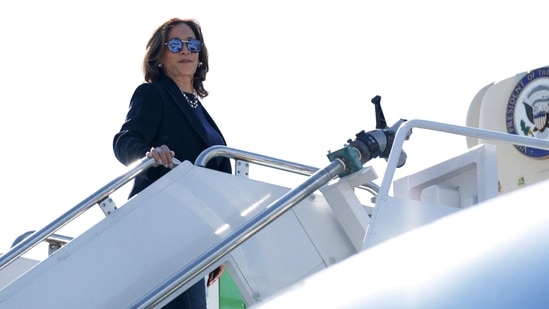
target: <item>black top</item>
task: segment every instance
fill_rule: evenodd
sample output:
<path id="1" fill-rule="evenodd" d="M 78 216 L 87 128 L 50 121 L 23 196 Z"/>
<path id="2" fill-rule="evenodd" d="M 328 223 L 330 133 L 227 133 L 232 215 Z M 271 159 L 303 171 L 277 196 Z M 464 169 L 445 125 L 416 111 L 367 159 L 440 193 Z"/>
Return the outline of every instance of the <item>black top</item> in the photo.
<path id="1" fill-rule="evenodd" d="M 226 145 L 223 135 L 207 111 L 200 104 L 195 110 L 191 107 L 181 93 L 177 85 L 168 76 L 163 76 L 158 82 L 144 83 L 137 87 L 132 96 L 126 119 L 119 132 L 114 136 L 113 147 L 116 158 L 125 165 L 129 165 L 137 160 L 142 159 L 151 148 L 166 145 L 175 152 L 175 156 L 178 160 L 194 162 L 200 153 L 208 147 L 216 145 Z M 130 195 L 134 195 L 168 172 L 169 169 L 160 166 L 150 168 L 136 177 Z M 225 172 L 231 173 L 230 161 L 227 157 L 217 160 L 211 160 L 205 167 Z"/>

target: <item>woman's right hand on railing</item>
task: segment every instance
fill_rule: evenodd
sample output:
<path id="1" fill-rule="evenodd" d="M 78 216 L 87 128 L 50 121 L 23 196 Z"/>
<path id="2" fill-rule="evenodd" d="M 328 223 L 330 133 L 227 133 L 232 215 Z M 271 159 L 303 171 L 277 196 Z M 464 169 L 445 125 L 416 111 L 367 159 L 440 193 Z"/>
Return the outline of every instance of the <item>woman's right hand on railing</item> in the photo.
<path id="1" fill-rule="evenodd" d="M 167 168 L 173 168 L 174 164 L 173 159 L 175 155 L 174 151 L 170 150 L 168 146 L 164 145 L 157 147 L 152 147 L 146 154 L 147 157 L 155 159 L 155 160 L 158 164 L 162 165 Z"/>

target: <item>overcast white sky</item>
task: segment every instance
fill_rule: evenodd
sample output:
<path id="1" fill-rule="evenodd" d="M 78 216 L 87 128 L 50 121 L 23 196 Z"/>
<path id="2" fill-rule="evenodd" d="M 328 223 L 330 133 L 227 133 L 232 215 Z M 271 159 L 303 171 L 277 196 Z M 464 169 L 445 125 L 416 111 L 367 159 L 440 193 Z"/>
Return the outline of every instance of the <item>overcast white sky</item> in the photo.
<path id="1" fill-rule="evenodd" d="M 289 1 L 132 1 L 130 6 L 120 1 L 31 1 L 4 1 L 0 3 L 0 27 L 1 47 L 0 134 L 3 184 L 0 223 L 0 252 L 6 252 L 16 237 L 26 231 L 40 229 L 127 170 L 115 158 L 112 151 L 112 138 L 122 124 L 132 92 L 142 81 L 141 64 L 146 43 L 155 28 L 170 17 L 195 18 L 201 23 L 210 55 L 210 72 L 205 84 L 211 95 L 202 101 L 223 131 L 231 147 L 318 167 L 328 165 L 327 151 L 338 149 L 358 131 L 375 129 L 374 108 L 369 99 L 380 94 L 388 125 L 401 118 L 430 120 L 464 125 L 469 105 L 478 91 L 487 85 L 525 71 L 548 65 L 547 1 L 396 1 Z M 409 162 L 398 172 L 403 176 L 467 150 L 465 138 L 417 131 L 405 145 Z M 78 222 L 64 233 L 72 237 L 87 224 Z M 371 162 L 381 178 L 386 161 L 378 159 Z M 126 196 L 115 202 L 121 206 Z"/>

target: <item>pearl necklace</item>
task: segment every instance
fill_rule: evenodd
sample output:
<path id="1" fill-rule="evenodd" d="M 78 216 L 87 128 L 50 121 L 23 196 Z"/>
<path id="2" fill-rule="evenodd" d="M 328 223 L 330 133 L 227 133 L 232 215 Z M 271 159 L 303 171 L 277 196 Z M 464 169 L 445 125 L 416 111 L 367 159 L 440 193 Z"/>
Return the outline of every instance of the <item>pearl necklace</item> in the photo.
<path id="1" fill-rule="evenodd" d="M 190 107 L 194 109 L 198 107 L 198 99 L 196 95 L 194 95 L 194 100 L 192 101 L 189 99 L 185 93 L 186 92 L 181 91 L 182 94 L 190 106 Z"/>

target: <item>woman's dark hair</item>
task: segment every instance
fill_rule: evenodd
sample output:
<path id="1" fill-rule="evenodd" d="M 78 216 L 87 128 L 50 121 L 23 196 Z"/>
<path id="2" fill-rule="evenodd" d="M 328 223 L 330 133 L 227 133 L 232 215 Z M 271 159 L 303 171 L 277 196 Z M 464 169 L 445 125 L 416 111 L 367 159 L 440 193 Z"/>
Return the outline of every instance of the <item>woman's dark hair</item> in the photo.
<path id="1" fill-rule="evenodd" d="M 208 53 L 200 26 L 197 20 L 173 18 L 163 24 L 155 30 L 148 42 L 143 64 L 144 79 L 148 82 L 154 82 L 159 80 L 164 74 L 163 70 L 160 66 L 160 59 L 170 30 L 175 26 L 181 24 L 185 24 L 189 26 L 198 40 L 202 42 L 201 49 L 199 53 L 199 62 L 202 64 L 198 66 L 193 79 L 193 87 L 201 99 L 205 97 L 210 93 L 203 87 L 203 82 L 209 69 L 208 57 Z"/>

